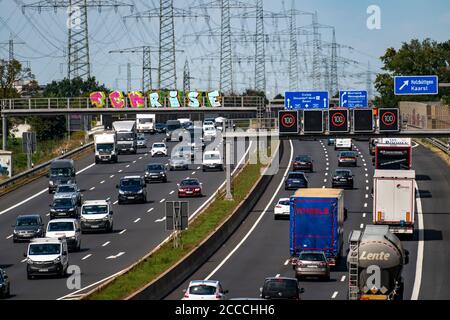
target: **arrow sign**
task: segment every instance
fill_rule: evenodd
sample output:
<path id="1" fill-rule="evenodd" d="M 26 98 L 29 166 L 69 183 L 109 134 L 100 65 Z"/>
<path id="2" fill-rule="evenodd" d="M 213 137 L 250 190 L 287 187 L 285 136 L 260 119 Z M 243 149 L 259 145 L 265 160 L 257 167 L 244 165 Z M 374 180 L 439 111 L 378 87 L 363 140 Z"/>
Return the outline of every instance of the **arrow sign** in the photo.
<path id="1" fill-rule="evenodd" d="M 398 76 L 394 77 L 394 91 L 395 95 L 434 95 L 438 94 L 438 85 L 439 87 L 438 78 L 435 74 L 430 76 Z"/>
<path id="2" fill-rule="evenodd" d="M 306 91 L 302 92 L 285 92 L 285 109 L 327 109 L 329 104 L 329 95 L 327 91 Z"/>
<path id="3" fill-rule="evenodd" d="M 346 108 L 361 108 L 368 107 L 368 96 L 367 91 L 363 90 L 354 91 L 350 91 L 346 90 L 346 91 L 339 91 L 341 104 L 340 106 Z"/>

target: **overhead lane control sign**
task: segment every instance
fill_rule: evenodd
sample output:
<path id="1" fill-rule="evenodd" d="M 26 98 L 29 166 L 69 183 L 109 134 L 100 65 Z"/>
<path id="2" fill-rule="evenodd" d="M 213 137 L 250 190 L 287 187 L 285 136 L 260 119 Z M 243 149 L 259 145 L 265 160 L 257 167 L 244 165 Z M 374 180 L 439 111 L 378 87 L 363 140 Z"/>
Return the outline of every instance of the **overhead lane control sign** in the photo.
<path id="1" fill-rule="evenodd" d="M 398 76 L 394 77 L 394 91 L 395 95 L 433 95 L 438 94 L 438 77 L 434 75 L 432 76 Z"/>
<path id="2" fill-rule="evenodd" d="M 303 92 L 285 92 L 285 108 L 289 110 L 290 109 L 327 109 L 329 105 L 329 96 L 327 91 L 305 91 Z"/>
<path id="3" fill-rule="evenodd" d="M 368 96 L 367 91 L 341 91 L 339 92 L 340 96 L 340 107 L 349 108 L 359 108 L 368 107 Z"/>
<path id="4" fill-rule="evenodd" d="M 296 110 L 289 111 L 285 110 L 280 110 L 279 113 L 279 130 L 280 134 L 298 134 L 299 130 L 298 111 Z"/>

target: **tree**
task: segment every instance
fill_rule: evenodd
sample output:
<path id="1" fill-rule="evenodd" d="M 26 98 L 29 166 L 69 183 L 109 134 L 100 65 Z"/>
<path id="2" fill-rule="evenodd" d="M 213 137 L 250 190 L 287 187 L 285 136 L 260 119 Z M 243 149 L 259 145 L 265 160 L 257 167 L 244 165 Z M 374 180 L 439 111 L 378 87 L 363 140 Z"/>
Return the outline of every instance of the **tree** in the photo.
<path id="1" fill-rule="evenodd" d="M 397 106 L 399 101 L 406 100 L 422 101 L 441 100 L 448 103 L 450 100 L 450 90 L 447 88 L 439 88 L 439 94 L 435 96 L 394 96 L 394 76 L 405 75 L 437 75 L 440 82 L 450 82 L 450 40 L 442 43 L 426 39 L 421 42 L 417 39 L 413 39 L 408 43 L 403 43 L 400 49 L 388 48 L 385 53 L 380 59 L 385 64 L 381 69 L 387 72 L 378 74 L 375 81 L 375 86 L 380 95 L 375 100 L 375 105 L 379 107 L 393 107 Z"/>
<path id="2" fill-rule="evenodd" d="M 21 64 L 16 60 L 8 61 L 10 62 L 4 60 L 0 60 L 0 99 L 12 98 L 16 98 L 20 96 L 17 91 L 14 87 L 15 82 L 18 80 L 22 70 Z"/>

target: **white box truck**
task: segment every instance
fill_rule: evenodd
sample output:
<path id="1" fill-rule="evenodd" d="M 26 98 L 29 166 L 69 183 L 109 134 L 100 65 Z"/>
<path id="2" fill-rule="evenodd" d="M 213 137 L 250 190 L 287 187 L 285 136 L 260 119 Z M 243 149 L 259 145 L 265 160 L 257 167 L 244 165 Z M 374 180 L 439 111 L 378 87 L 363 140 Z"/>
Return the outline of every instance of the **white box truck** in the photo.
<path id="1" fill-rule="evenodd" d="M 137 153 L 137 138 L 136 121 L 116 121 L 112 124 L 117 136 L 117 145 L 118 153 L 122 153 L 129 152 L 135 154 Z"/>
<path id="2" fill-rule="evenodd" d="M 104 162 L 110 162 L 117 163 L 118 159 L 117 140 L 115 132 L 105 132 L 103 133 L 94 135 L 95 153 L 95 162 L 96 164 Z"/>
<path id="3" fill-rule="evenodd" d="M 335 150 L 352 150 L 352 140 L 348 138 L 337 138 L 335 141 Z"/>
<path id="4" fill-rule="evenodd" d="M 388 225 L 391 232 L 396 233 L 408 234 L 412 235 L 414 230 L 415 196 L 415 170 L 384 170 L 376 169 L 373 181 L 374 185 L 373 190 L 373 223 L 380 225 Z"/>
<path id="5" fill-rule="evenodd" d="M 156 115 L 154 114 L 138 114 L 137 113 L 136 118 L 137 131 L 143 133 L 149 133 L 153 134 L 155 131 Z"/>

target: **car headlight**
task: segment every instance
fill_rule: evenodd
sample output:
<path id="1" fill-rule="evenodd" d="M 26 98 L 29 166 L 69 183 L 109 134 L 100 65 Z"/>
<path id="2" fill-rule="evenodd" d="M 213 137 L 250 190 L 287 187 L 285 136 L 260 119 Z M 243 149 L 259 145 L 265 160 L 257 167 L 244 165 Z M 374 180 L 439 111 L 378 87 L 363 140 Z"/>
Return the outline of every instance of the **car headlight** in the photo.
<path id="1" fill-rule="evenodd" d="M 50 186 L 53 186 L 54 184 L 54 182 L 50 180 L 49 183 Z"/>
<path id="2" fill-rule="evenodd" d="M 17 234 L 19 233 L 15 230 L 13 230 L 13 234 Z"/>
<path id="3" fill-rule="evenodd" d="M 161 175 L 165 175 L 165 173 L 164 172 L 160 172 Z"/>
<path id="4" fill-rule="evenodd" d="M 55 212 L 56 211 L 53 207 L 52 209 L 51 207 L 50 212 Z"/>
<path id="5" fill-rule="evenodd" d="M 119 189 L 119 194 L 123 195 L 124 193 L 124 191 L 120 190 Z"/>
<path id="6" fill-rule="evenodd" d="M 109 217 L 105 217 L 101 220 L 105 221 L 109 221 Z"/>
<path id="7" fill-rule="evenodd" d="M 138 194 L 144 193 L 143 192 L 142 188 L 141 190 L 137 191 Z"/>
<path id="8" fill-rule="evenodd" d="M 58 263 L 62 260 L 60 259 L 62 258 L 58 257 L 52 262 L 57 263 Z"/>
<path id="9" fill-rule="evenodd" d="M 82 216 L 81 216 L 80 220 L 83 222 L 87 221 L 86 220 L 86 218 Z"/>

